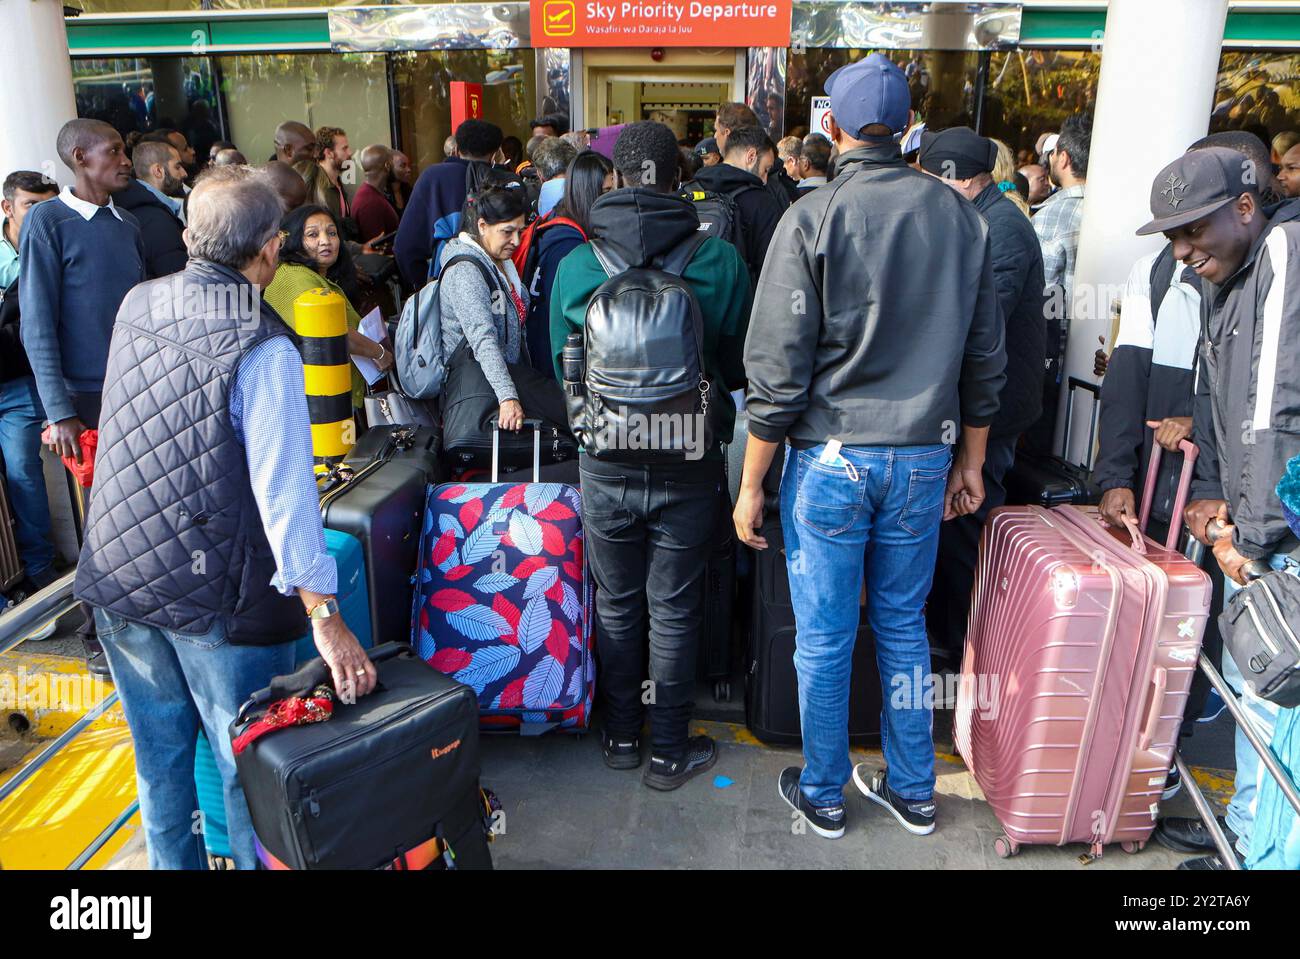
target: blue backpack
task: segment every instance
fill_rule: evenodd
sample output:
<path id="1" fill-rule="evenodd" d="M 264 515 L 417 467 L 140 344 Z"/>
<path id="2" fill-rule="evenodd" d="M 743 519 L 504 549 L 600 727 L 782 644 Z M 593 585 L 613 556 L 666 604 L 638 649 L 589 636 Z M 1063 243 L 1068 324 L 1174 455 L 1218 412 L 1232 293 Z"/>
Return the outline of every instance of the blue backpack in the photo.
<path id="1" fill-rule="evenodd" d="M 461 231 L 462 211 L 456 211 L 445 215 L 437 220 L 434 225 L 427 279 L 431 280 L 438 277 L 441 271 L 440 259 L 443 246 L 448 240 L 458 236 Z M 502 170 L 482 161 L 470 161 L 466 170 L 466 196 L 474 194 L 487 182 L 491 181 L 502 185 L 513 182 L 522 184 L 522 179 L 512 172 Z"/>
<path id="2" fill-rule="evenodd" d="M 434 224 L 432 244 L 432 255 L 429 262 L 428 279 L 432 280 L 438 277 L 440 270 L 441 251 L 445 243 L 460 233 L 462 213 L 459 211 L 442 216 Z"/>

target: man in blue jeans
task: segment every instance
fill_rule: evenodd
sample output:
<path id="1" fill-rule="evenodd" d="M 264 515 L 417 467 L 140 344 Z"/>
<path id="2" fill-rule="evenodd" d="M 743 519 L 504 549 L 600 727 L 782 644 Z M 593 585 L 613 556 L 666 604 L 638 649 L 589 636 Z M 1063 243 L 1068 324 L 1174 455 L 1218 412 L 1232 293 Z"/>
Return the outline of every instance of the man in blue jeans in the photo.
<path id="1" fill-rule="evenodd" d="M 0 207 L 5 215 L 0 233 L 0 455 L 3 459 L 18 548 L 25 568 L 27 592 L 37 591 L 54 580 L 54 548 L 50 538 L 51 521 L 40 454 L 40 437 L 44 414 L 33 373 L 21 341 L 18 284 L 20 266 L 19 249 L 22 225 L 30 208 L 57 195 L 58 185 L 35 171 L 17 171 L 5 177 Z"/>
<path id="2" fill-rule="evenodd" d="M 934 831 L 934 763 L 930 708 L 914 677 L 929 671 L 929 654 L 922 609 L 933 575 L 941 519 L 973 513 L 983 501 L 982 470 L 988 431 L 1005 378 L 1004 326 L 997 300 L 987 226 L 977 208 L 939 181 L 907 166 L 893 137 L 907 125 L 910 98 L 903 73 L 877 53 L 838 70 L 827 80 L 833 138 L 839 150 L 836 178 L 791 207 L 778 226 L 759 280 L 745 351 L 749 439 L 734 519 L 739 539 L 757 549 L 768 546 L 755 532 L 762 519 L 762 479 L 783 440 L 793 446 L 781 484 L 780 510 L 797 631 L 795 655 L 805 766 L 788 768 L 779 775 L 779 794 L 818 835 L 838 839 L 845 830 L 844 786 L 849 779 L 914 835 Z M 858 601 L 864 579 L 884 701 L 881 735 L 887 770 L 849 767 L 848 716 L 852 653 L 858 627 Z"/>
<path id="3" fill-rule="evenodd" d="M 201 176 L 189 198 L 186 238 L 190 258 L 185 271 L 135 286 L 121 302 L 109 347 L 96 464 L 100 474 L 88 516 L 73 594 L 93 608 L 109 668 L 133 737 L 140 803 L 151 869 L 201 869 L 207 867 L 194 781 L 195 744 L 201 727 L 210 743 L 222 779 L 231 850 L 238 869 L 255 868 L 255 846 L 248 808 L 236 774 L 227 728 L 245 697 L 292 669 L 294 641 L 309 629 L 343 702 L 374 690 L 375 670 L 339 613 L 336 597 L 337 568 L 323 541 L 301 359 L 288 329 L 259 295 L 278 267 L 280 206 L 270 181 L 242 166 L 223 166 Z"/>

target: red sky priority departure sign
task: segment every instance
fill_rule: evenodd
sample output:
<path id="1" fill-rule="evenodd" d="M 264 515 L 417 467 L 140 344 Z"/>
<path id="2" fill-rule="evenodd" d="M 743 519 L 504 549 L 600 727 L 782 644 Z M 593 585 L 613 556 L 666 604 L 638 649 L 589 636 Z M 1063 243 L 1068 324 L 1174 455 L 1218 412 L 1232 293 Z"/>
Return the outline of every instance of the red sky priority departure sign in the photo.
<path id="1" fill-rule="evenodd" d="M 532 46 L 537 47 L 647 47 L 670 46 L 783 47 L 790 44 L 792 0 L 743 0 L 739 2 L 708 2 L 700 0 L 530 0 Z"/>

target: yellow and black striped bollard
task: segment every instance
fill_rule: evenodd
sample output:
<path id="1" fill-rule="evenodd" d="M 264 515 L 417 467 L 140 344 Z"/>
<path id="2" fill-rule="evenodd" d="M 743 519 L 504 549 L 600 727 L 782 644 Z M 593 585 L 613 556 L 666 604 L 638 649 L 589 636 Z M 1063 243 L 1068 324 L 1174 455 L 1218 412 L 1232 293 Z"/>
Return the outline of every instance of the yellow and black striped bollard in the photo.
<path id="1" fill-rule="evenodd" d="M 306 392 L 311 424 L 314 456 L 317 471 L 322 472 L 341 461 L 355 443 L 355 428 L 352 405 L 352 382 L 347 340 L 346 306 L 342 296 L 329 290 L 318 288 L 302 294 L 294 302 L 294 326 L 301 338 Z"/>

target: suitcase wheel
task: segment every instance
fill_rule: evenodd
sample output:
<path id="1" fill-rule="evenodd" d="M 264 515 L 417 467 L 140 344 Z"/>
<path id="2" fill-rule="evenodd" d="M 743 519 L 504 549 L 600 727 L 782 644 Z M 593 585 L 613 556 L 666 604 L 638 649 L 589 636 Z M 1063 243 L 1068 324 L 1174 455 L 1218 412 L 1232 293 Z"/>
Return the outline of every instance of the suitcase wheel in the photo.
<path id="1" fill-rule="evenodd" d="M 995 852 L 999 858 L 1006 859 L 1018 854 L 1020 846 L 1016 841 L 1005 835 L 996 838 L 994 845 Z"/>
<path id="2" fill-rule="evenodd" d="M 714 685 L 713 698 L 717 703 L 730 702 L 731 698 L 731 684 L 729 680 L 717 680 Z"/>
<path id="3" fill-rule="evenodd" d="M 1126 853 L 1131 854 L 1135 854 L 1141 851 L 1146 845 L 1145 841 L 1123 841 L 1120 848 Z"/>

